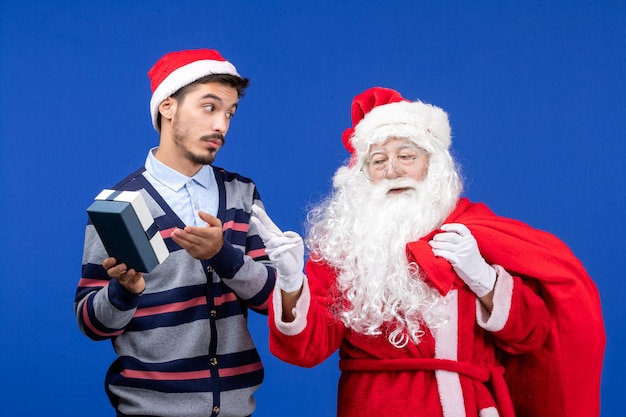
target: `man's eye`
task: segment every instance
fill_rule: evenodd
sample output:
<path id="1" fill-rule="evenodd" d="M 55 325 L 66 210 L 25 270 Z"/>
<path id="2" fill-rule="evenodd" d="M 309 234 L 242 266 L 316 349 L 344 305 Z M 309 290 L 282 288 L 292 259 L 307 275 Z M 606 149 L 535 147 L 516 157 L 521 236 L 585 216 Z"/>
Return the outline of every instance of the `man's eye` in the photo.
<path id="1" fill-rule="evenodd" d="M 385 164 L 386 163 L 386 159 L 374 159 L 370 161 L 373 166 L 380 166 Z"/>
<path id="2" fill-rule="evenodd" d="M 212 104 L 207 104 L 209 105 L 205 105 L 204 108 L 207 111 L 212 112 L 214 109 L 214 105 Z"/>
<path id="3" fill-rule="evenodd" d="M 416 158 L 416 156 L 412 154 L 400 154 L 396 157 L 400 160 L 403 161 L 408 161 L 412 160 Z"/>
<path id="4" fill-rule="evenodd" d="M 227 113 L 226 111 L 226 118 L 228 119 L 232 119 L 233 116 L 234 118 L 234 112 L 232 112 L 228 111 Z"/>

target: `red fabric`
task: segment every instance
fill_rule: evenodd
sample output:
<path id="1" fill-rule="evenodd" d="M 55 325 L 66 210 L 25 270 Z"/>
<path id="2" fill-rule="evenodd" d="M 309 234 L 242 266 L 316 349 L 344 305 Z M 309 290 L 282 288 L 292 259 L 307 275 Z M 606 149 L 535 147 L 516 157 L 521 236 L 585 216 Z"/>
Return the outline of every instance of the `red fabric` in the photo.
<path id="1" fill-rule="evenodd" d="M 458 333 L 458 337 L 441 336 L 437 343 L 434 335 L 426 328 L 419 344 L 410 343 L 400 350 L 390 344 L 385 332 L 375 336 L 362 335 L 345 328 L 334 313 L 337 300 L 336 271 L 325 264 L 308 261 L 306 267 L 308 282 L 301 299 L 308 300 L 310 288 L 310 307 L 301 306 L 306 312 L 306 328 L 292 335 L 285 334 L 276 328 L 275 314 L 282 311 L 270 308 L 270 351 L 284 361 L 301 366 L 314 367 L 339 349 L 341 375 L 338 388 L 337 415 L 343 417 L 355 417 L 365 415 L 402 417 L 429 416 L 455 416 L 464 414 L 456 406 L 444 413 L 442 403 L 458 405 L 460 399 L 466 417 L 477 417 L 480 411 L 497 405 L 502 417 L 512 417 L 513 407 L 503 375 L 504 369 L 499 361 L 502 351 L 496 347 L 519 353 L 534 351 L 540 349 L 549 331 L 549 316 L 545 304 L 529 286 L 523 284 L 519 277 L 509 277 L 512 291 L 507 322 L 498 332 L 488 332 L 476 323 L 476 295 L 466 287 L 454 287 L 458 290 L 454 301 L 445 304 L 445 311 L 455 318 L 447 328 Z M 441 387 L 434 372 L 417 372 L 430 369 L 444 369 L 459 373 L 462 395 L 445 385 Z M 452 363 L 447 356 L 436 357 L 436 346 L 445 347 L 442 354 L 456 356 Z"/>
<path id="2" fill-rule="evenodd" d="M 429 358 L 419 359 L 377 359 L 364 359 L 358 360 L 342 359 L 339 363 L 341 372 L 352 371 L 362 372 L 367 371 L 396 371 L 419 370 L 446 370 L 468 376 L 475 380 L 486 382 L 490 381 L 494 391 L 494 395 L 502 416 L 503 417 L 515 416 L 508 389 L 500 367 L 483 368 L 470 363 L 461 362 L 444 359 Z"/>
<path id="3" fill-rule="evenodd" d="M 391 89 L 380 87 L 373 87 L 354 97 L 352 104 L 351 111 L 352 127 L 345 129 L 342 135 L 342 139 L 344 146 L 354 158 L 354 149 L 350 140 L 356 126 L 365 116 L 368 113 L 375 107 L 396 102 L 405 101 L 399 92 Z"/>
<path id="4" fill-rule="evenodd" d="M 524 355 L 511 355 L 506 364 L 506 377 L 518 417 L 554 416 L 567 417 L 591 417 L 600 415 L 600 393 L 601 371 L 606 338 L 597 288 L 578 259 L 574 256 L 564 243 L 551 234 L 532 228 L 522 222 L 497 216 L 483 204 L 474 204 L 463 198 L 456 209 L 445 222 L 464 223 L 476 238 L 481 253 L 489 263 L 501 265 L 513 275 L 533 280 L 539 285 L 542 296 L 551 314 L 552 319 L 551 332 L 543 348 L 537 352 Z M 447 293 L 456 277 L 449 263 L 443 259 L 435 257 L 427 243 L 434 233 L 407 245 L 408 258 L 417 262 L 433 284 L 443 294 Z"/>
<path id="5" fill-rule="evenodd" d="M 223 62 L 227 60 L 216 50 L 206 49 L 198 49 L 194 50 L 188 50 L 172 52 L 165 55 L 147 72 L 151 82 L 151 90 L 154 93 L 158 86 L 175 70 L 198 60 L 207 60 Z"/>

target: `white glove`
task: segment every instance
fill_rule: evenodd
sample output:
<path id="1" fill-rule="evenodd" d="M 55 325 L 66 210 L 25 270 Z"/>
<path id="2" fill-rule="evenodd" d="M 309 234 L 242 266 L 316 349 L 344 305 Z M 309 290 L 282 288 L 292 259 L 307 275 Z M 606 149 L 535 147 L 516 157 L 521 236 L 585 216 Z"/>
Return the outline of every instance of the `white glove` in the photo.
<path id="1" fill-rule="evenodd" d="M 479 251 L 477 243 L 470 231 L 465 225 L 457 223 L 450 223 L 441 226 L 442 233 L 437 233 L 429 243 L 433 250 L 434 254 L 443 258 L 449 261 L 455 271 L 459 276 L 478 297 L 482 297 L 486 295 L 494 289 L 496 278 L 496 272 L 494 268 L 487 264 Z"/>
<path id="2" fill-rule="evenodd" d="M 303 283 L 304 251 L 304 246 L 302 238 L 296 233 L 291 231 L 283 232 L 275 225 L 264 210 L 256 204 L 252 206 L 252 214 L 250 221 L 257 229 L 261 238 L 264 242 L 266 247 L 266 251 L 277 272 L 277 283 L 279 287 L 286 292 L 296 291 L 302 287 Z"/>

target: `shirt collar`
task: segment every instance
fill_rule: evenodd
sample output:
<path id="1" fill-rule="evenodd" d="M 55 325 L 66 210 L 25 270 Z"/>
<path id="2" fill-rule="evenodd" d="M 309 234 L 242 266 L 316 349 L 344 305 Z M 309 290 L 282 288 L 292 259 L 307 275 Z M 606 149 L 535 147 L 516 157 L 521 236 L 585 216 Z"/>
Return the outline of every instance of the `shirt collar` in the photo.
<path id="1" fill-rule="evenodd" d="M 208 165 L 203 166 L 193 177 L 189 177 L 173 169 L 156 159 L 154 155 L 157 149 L 156 147 L 149 151 L 145 165 L 146 171 L 159 182 L 176 192 L 183 188 L 189 181 L 194 181 L 205 188 L 209 188 L 214 181 L 214 175 L 212 166 Z"/>

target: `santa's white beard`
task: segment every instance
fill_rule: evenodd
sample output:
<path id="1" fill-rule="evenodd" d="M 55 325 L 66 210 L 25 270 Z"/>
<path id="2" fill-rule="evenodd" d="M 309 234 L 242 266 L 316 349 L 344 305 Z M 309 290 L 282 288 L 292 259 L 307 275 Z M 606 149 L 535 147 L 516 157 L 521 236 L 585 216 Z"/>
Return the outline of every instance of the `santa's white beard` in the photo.
<path id="1" fill-rule="evenodd" d="M 386 334 L 389 341 L 396 347 L 403 347 L 410 341 L 418 344 L 423 332 L 423 325 L 434 328 L 442 325 L 447 319 L 443 306 L 443 300 L 437 291 L 426 284 L 419 276 L 419 267 L 415 264 L 408 264 L 406 253 L 406 243 L 416 240 L 439 227 L 455 205 L 458 198 L 458 192 L 441 193 L 442 183 L 432 171 L 430 177 L 420 183 L 405 177 L 373 183 L 356 176 L 337 189 L 331 199 L 310 214 L 312 225 L 307 241 L 311 249 L 312 259 L 326 262 L 338 269 L 338 287 L 343 297 L 338 303 L 336 313 L 346 326 L 357 332 L 372 335 Z M 389 189 L 407 187 L 411 189 L 398 194 L 388 194 Z"/>

